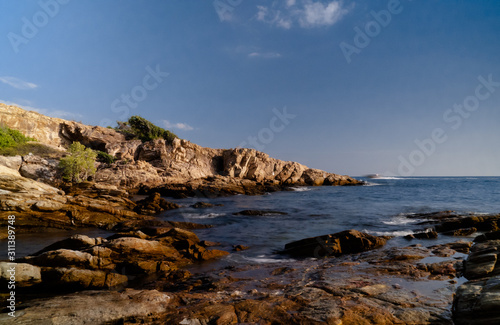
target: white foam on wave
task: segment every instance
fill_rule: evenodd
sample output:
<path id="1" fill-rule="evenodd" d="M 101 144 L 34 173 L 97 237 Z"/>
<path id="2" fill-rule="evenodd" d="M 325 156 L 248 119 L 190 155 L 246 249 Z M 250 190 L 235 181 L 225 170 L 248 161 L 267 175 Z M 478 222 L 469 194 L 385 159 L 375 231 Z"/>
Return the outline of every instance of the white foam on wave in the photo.
<path id="1" fill-rule="evenodd" d="M 288 262 L 293 262 L 296 260 L 292 259 L 274 258 L 271 256 L 263 255 L 259 255 L 255 257 L 243 256 L 241 256 L 244 261 L 247 262 L 251 262 L 259 264 L 275 263 Z"/>
<path id="2" fill-rule="evenodd" d="M 363 232 L 367 232 L 366 233 L 378 236 L 389 236 L 402 237 L 408 235 L 414 234 L 414 232 L 410 230 L 389 231 L 382 232 L 380 231 L 373 231 L 363 230 Z"/>
<path id="3" fill-rule="evenodd" d="M 190 213 L 186 213 L 182 215 L 184 216 L 184 217 L 192 219 L 210 219 L 219 217 L 225 215 L 225 213 L 216 213 L 200 214 Z"/>
<path id="4" fill-rule="evenodd" d="M 399 177 L 385 176 L 382 176 L 374 178 L 375 179 L 392 180 L 397 180 L 406 179 L 404 178 Z"/>
<path id="5" fill-rule="evenodd" d="M 308 187 L 292 187 L 289 189 L 293 189 L 291 190 L 301 192 L 305 191 L 309 191 L 312 189 Z"/>
<path id="6" fill-rule="evenodd" d="M 368 182 L 364 182 L 363 186 L 379 186 L 384 184 L 376 183 Z"/>
<path id="7" fill-rule="evenodd" d="M 418 219 L 412 218 L 414 219 L 409 218 L 405 215 L 399 215 L 395 217 L 394 217 L 389 220 L 382 220 L 380 221 L 384 224 L 391 225 L 402 225 L 420 222 L 422 220 Z"/>

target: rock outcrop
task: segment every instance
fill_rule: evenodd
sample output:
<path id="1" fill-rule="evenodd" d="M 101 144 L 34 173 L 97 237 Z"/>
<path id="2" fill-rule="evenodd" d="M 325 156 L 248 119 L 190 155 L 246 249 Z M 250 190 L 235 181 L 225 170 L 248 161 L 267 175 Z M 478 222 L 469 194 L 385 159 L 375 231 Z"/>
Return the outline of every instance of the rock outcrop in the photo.
<path id="1" fill-rule="evenodd" d="M 382 247 L 388 239 L 371 235 L 354 230 L 347 230 L 334 234 L 308 238 L 286 244 L 285 249 L 282 253 L 298 257 L 313 257 L 318 258 L 328 256 L 338 256 L 344 254 L 358 253 Z"/>
<path id="2" fill-rule="evenodd" d="M 214 177 L 225 177 L 230 180 L 236 179 L 253 181 L 255 186 L 261 183 L 268 183 L 272 185 L 355 185 L 361 183 L 352 178 L 309 168 L 299 163 L 279 160 L 270 157 L 266 154 L 252 149 L 214 149 L 202 147 L 183 139 L 176 139 L 171 143 L 158 139 L 142 143 L 140 140 L 127 140 L 125 135 L 113 129 L 86 125 L 79 123 L 45 116 L 35 112 L 29 112 L 17 107 L 0 104 L 0 124 L 19 130 L 25 134 L 47 144 L 62 147 L 76 141 L 94 149 L 106 152 L 120 160 L 112 165 L 101 164 L 95 177 L 96 181 L 130 188 L 137 188 L 142 185 L 153 187 L 168 183 L 182 183 L 190 180 Z M 22 174 L 34 179 L 43 181 L 52 177 L 55 172 L 53 161 L 31 159 L 22 169 Z"/>
<path id="3" fill-rule="evenodd" d="M 154 275 L 160 277 L 166 277 L 181 267 L 196 261 L 205 261 L 224 256 L 229 252 L 213 249 L 207 249 L 194 233 L 180 228 L 171 227 L 168 231 L 152 236 L 146 234 L 141 231 L 115 234 L 106 239 L 102 238 L 93 238 L 83 235 L 77 235 L 55 243 L 35 254 L 19 260 L 19 281 L 26 285 L 36 285 L 41 289 L 48 287 L 53 291 L 75 291 L 87 289 L 111 289 L 122 288 L 128 285 L 130 281 L 136 281 L 141 277 L 148 275 Z M 0 281 L 7 280 L 10 276 L 6 271 L 9 263 L 0 264 Z"/>
<path id="4" fill-rule="evenodd" d="M 168 294 L 154 290 L 140 290 L 128 289 L 122 292 L 112 291 L 87 291 L 32 301 L 25 304 L 22 311 L 17 312 L 15 319 L 5 313 L 0 316 L 0 321 L 18 325 L 41 324 L 66 325 L 71 324 L 80 325 L 101 324 L 147 323 L 152 324 L 158 316 L 166 312 L 172 299 Z"/>
<path id="5" fill-rule="evenodd" d="M 477 237 L 469 255 L 465 263 L 465 270 L 464 275 L 469 281 L 460 286 L 456 293 L 453 305 L 453 313 L 455 324 L 459 325 L 464 324 L 473 325 L 478 324 L 496 324 L 500 323 L 500 265 L 497 261 L 500 253 L 500 232 L 488 233 Z"/>

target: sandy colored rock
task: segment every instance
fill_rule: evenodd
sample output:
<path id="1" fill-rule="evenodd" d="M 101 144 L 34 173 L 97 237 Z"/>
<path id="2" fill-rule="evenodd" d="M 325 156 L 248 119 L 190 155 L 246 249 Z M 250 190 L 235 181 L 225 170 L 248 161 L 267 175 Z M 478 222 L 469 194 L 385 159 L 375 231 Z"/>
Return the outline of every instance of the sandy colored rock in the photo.
<path id="1" fill-rule="evenodd" d="M 122 292 L 110 291 L 87 291 L 45 299 L 38 300 L 27 303 L 22 311 L 19 311 L 14 319 L 5 314 L 0 315 L 0 322 L 9 320 L 10 324 L 23 325 L 34 324 L 71 325 L 91 325 L 107 323 L 122 323 L 134 320 L 139 323 L 150 323 L 156 315 L 165 312 L 169 305 L 171 299 L 169 295 L 155 290 L 136 290 L 128 289 Z"/>

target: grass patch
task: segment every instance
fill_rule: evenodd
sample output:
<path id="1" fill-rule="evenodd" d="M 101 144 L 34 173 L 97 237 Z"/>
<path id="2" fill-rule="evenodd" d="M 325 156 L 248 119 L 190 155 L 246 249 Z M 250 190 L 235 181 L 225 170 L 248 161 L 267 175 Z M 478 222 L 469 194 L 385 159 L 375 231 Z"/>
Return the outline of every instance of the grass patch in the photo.
<path id="1" fill-rule="evenodd" d="M 34 138 L 28 137 L 21 133 L 20 131 L 6 127 L 0 127 L 0 155 L 7 156 L 26 155 L 30 153 L 47 158 L 56 158 L 61 156 L 61 152 L 57 150 L 51 148 L 40 143 L 34 142 L 36 141 Z"/>
<path id="2" fill-rule="evenodd" d="M 61 158 L 65 152 L 60 151 L 44 145 L 40 143 L 28 142 L 29 143 L 20 144 L 13 147 L 0 148 L 0 155 L 5 156 L 15 156 L 20 155 L 22 156 L 27 155 L 30 153 L 39 156 L 43 158 Z"/>

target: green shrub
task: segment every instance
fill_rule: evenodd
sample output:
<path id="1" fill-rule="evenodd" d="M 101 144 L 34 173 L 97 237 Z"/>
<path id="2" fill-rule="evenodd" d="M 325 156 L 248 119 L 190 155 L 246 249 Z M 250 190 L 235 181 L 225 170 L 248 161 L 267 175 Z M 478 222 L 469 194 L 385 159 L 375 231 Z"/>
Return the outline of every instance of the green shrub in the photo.
<path id="1" fill-rule="evenodd" d="M 156 139 L 161 138 L 165 139 L 170 145 L 177 136 L 173 133 L 169 131 L 155 125 L 149 121 L 139 116 L 133 116 L 126 122 L 118 122 L 118 130 L 123 133 L 128 137 L 135 137 L 139 139 L 144 142 Z"/>
<path id="2" fill-rule="evenodd" d="M 85 180 L 90 176 L 94 175 L 96 171 L 95 163 L 97 157 L 97 153 L 78 142 L 73 142 L 70 146 L 68 151 L 69 155 L 61 159 L 59 163 L 59 167 L 61 168 L 63 177 L 64 180 L 78 183 Z"/>
<path id="3" fill-rule="evenodd" d="M 97 155 L 97 159 L 98 161 L 106 163 L 111 164 L 114 162 L 115 162 L 116 158 L 113 156 L 105 152 L 101 151 L 96 151 Z"/>
<path id="4" fill-rule="evenodd" d="M 29 141 L 36 141 L 35 139 L 28 137 L 27 137 L 19 131 L 17 130 L 11 129 L 7 127 L 0 127 L 0 148 L 11 148 L 25 143 Z"/>

